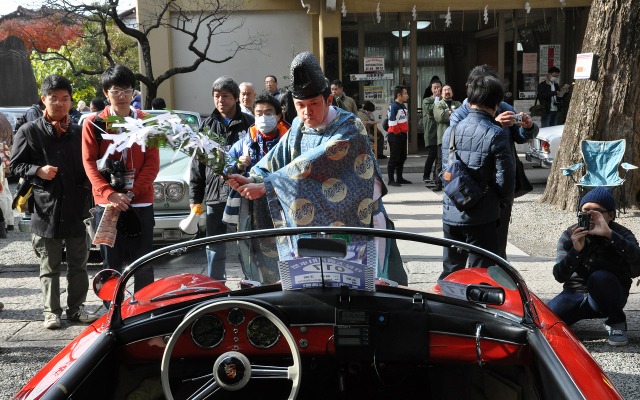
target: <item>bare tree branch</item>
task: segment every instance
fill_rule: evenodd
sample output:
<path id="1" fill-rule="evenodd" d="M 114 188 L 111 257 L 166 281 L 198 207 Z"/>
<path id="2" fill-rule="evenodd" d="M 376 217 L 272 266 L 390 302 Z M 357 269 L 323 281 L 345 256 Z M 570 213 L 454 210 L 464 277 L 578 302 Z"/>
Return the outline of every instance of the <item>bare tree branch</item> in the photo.
<path id="1" fill-rule="evenodd" d="M 105 46 L 101 54 L 109 64 L 115 63 L 112 44 L 107 26 L 112 23 L 124 34 L 134 39 L 138 44 L 141 56 L 141 72 L 136 74 L 137 79 L 147 87 L 147 102 L 156 96 L 158 88 L 163 82 L 176 75 L 196 71 L 204 62 L 223 63 L 231 60 L 242 51 L 259 51 L 264 43 L 264 37 L 260 34 L 249 35 L 244 43 L 234 41 L 224 45 L 226 52 L 225 56 L 214 55 L 215 36 L 228 34 L 238 31 L 245 23 L 245 19 L 235 19 L 235 15 L 242 5 L 242 1 L 232 0 L 202 0 L 189 3 L 193 7 L 195 2 L 202 11 L 183 8 L 182 3 L 172 0 L 157 0 L 152 15 L 139 15 L 140 26 L 130 26 L 117 11 L 121 0 L 98 0 L 91 4 L 78 4 L 72 0 L 44 0 L 44 5 L 59 12 L 62 18 L 85 26 L 95 24 L 100 28 L 86 31 L 85 35 L 101 36 Z M 187 48 L 196 57 L 187 65 L 174 66 L 155 77 L 152 62 L 152 51 L 148 37 L 157 29 L 168 29 L 188 38 Z M 77 69 L 69 58 L 59 53 L 58 59 L 68 61 L 74 73 L 98 74 L 102 72 Z M 51 58 L 52 54 L 44 49 L 37 49 L 42 54 Z M 223 47 L 217 44 L 216 48 Z"/>

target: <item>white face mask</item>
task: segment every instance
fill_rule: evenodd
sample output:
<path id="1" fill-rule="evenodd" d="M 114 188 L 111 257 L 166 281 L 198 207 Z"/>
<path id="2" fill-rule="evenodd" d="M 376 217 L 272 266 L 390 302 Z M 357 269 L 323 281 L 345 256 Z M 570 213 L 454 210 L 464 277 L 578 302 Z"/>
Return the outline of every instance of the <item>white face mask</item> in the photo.
<path id="1" fill-rule="evenodd" d="M 255 117 L 255 124 L 259 131 L 263 133 L 270 133 L 276 128 L 277 124 L 277 120 L 275 115 L 263 115 Z"/>
<path id="2" fill-rule="evenodd" d="M 559 78 L 557 77 L 552 77 L 551 76 L 550 81 L 556 83 L 559 81 Z"/>

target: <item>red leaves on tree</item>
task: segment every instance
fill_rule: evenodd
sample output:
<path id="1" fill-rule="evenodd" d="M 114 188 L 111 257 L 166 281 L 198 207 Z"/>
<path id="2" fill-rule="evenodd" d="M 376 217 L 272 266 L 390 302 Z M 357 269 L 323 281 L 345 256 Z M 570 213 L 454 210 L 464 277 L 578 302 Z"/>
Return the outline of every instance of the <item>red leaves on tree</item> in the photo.
<path id="1" fill-rule="evenodd" d="M 82 34 L 82 28 L 78 25 L 72 25 L 63 23 L 57 18 L 53 16 L 24 19 L 12 19 L 4 21 L 0 24 L 0 40 L 5 40 L 8 36 L 13 35 L 20 37 L 24 42 L 29 51 L 35 50 L 44 51 L 48 49 L 58 49 L 70 40 L 77 38 Z"/>

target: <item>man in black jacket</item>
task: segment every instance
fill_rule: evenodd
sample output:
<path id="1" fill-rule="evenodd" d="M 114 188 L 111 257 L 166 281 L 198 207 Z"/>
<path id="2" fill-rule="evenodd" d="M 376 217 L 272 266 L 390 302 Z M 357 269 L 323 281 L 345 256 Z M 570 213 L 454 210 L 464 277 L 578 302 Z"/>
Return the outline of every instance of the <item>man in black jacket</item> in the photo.
<path id="1" fill-rule="evenodd" d="M 563 283 L 563 291 L 547 304 L 568 326 L 582 319 L 605 318 L 605 326 L 609 334 L 608 343 L 613 346 L 622 346 L 628 343 L 626 332 L 626 317 L 623 309 L 628 299 L 632 278 L 640 275 L 640 248 L 636 239 L 632 232 L 614 221 L 616 206 L 615 200 L 607 188 L 597 187 L 586 194 L 580 201 L 580 218 L 586 223 L 571 226 L 562 235 L 558 242 L 556 263 L 553 268 L 553 275 L 558 282 Z"/>
<path id="2" fill-rule="evenodd" d="M 10 168 L 13 174 L 27 180 L 33 186 L 34 212 L 31 219 L 32 242 L 36 254 L 40 259 L 40 279 L 44 308 L 44 327 L 48 329 L 60 329 L 62 309 L 60 302 L 60 275 L 63 251 L 66 248 L 67 274 L 67 320 L 88 323 L 96 320 L 98 316 L 87 313 L 83 306 L 89 285 L 86 264 L 88 256 L 87 236 L 83 220 L 88 214 L 90 194 L 90 185 L 84 170 L 81 157 L 81 127 L 70 123 L 69 112 L 72 102 L 72 90 L 70 82 L 62 76 L 52 75 L 45 78 L 41 90 L 45 110 L 43 116 L 22 126 L 16 134 L 13 146 Z"/>
<path id="3" fill-rule="evenodd" d="M 248 133 L 250 126 L 254 124 L 254 117 L 241 111 L 239 100 L 240 90 L 238 85 L 231 77 L 223 76 L 213 82 L 212 92 L 215 108 L 210 117 L 203 121 L 202 128 L 226 138 L 229 148 Z M 190 201 L 192 208 L 206 203 L 206 234 L 209 236 L 227 233 L 227 227 L 222 219 L 230 187 L 224 181 L 224 177 L 194 158 L 191 167 L 190 190 Z M 225 268 L 225 244 L 208 246 L 206 250 L 208 263 L 208 276 L 222 280 L 226 279 Z"/>

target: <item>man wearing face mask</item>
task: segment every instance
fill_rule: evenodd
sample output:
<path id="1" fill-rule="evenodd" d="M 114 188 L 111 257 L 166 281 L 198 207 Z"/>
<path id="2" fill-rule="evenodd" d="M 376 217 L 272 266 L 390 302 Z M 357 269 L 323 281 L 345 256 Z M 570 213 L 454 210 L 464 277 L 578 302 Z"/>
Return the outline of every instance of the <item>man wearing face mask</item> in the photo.
<path id="1" fill-rule="evenodd" d="M 560 69 L 554 66 L 553 66 L 548 69 L 548 74 L 545 80 L 538 85 L 538 100 L 544 107 L 545 113 L 541 118 L 541 127 L 553 126 L 558 125 L 558 113 L 562 105 L 562 98 L 565 93 L 566 92 L 559 87 L 559 77 Z"/>
<path id="2" fill-rule="evenodd" d="M 365 127 L 356 116 L 329 104 L 329 85 L 315 56 L 307 51 L 297 55 L 292 62 L 290 70 L 292 94 L 298 117 L 294 119 L 290 130 L 265 157 L 253 167 L 248 178 L 238 174 L 229 174 L 227 182 L 245 198 L 252 200 L 263 197 L 268 200 L 269 213 L 275 227 L 318 226 L 333 226 L 372 227 L 393 229 L 393 225 L 386 214 L 382 200 L 387 191 L 382 178 L 382 174 L 371 150 Z M 408 280 L 394 242 L 383 239 L 375 242 L 378 257 L 377 276 L 405 284 Z M 291 249 L 287 243 L 278 243 L 278 251 L 281 259 L 291 258 Z"/>
<path id="3" fill-rule="evenodd" d="M 269 152 L 289 130 L 290 126 L 283 118 L 283 112 L 279 101 L 269 94 L 264 94 L 257 97 L 254 104 L 254 110 L 255 124 L 250 127 L 248 135 L 241 141 L 235 143 L 229 153 L 229 159 L 234 160 L 224 171 L 228 174 L 240 174 L 248 177 L 249 170 Z M 223 217 L 224 223 L 237 227 L 237 231 L 244 231 L 273 228 L 273 223 L 269 217 L 269 211 L 267 201 L 264 197 L 252 200 L 244 199 L 237 191 L 232 189 L 229 193 Z M 275 248 L 275 242 L 272 237 L 238 242 L 240 249 L 240 261 L 246 278 L 250 280 L 273 283 L 279 279 L 277 264 L 277 257 L 268 257 L 276 252 L 265 252 L 260 249 Z"/>

